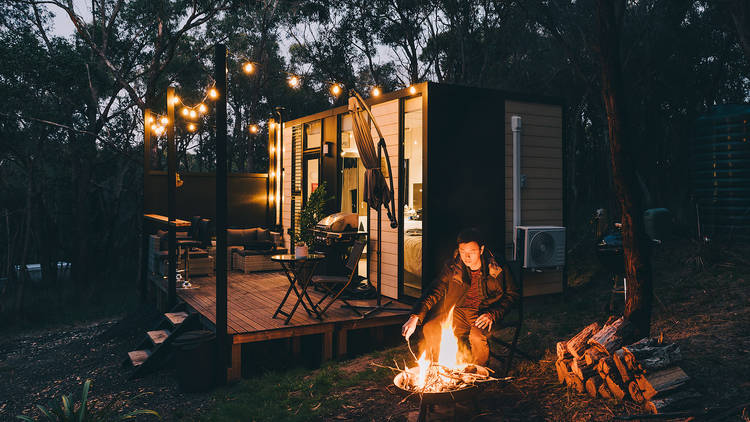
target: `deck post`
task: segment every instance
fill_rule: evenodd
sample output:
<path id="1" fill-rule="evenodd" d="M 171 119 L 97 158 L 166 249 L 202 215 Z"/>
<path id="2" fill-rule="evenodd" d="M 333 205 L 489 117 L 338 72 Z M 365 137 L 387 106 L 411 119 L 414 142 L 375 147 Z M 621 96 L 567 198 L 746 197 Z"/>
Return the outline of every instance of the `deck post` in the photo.
<path id="1" fill-rule="evenodd" d="M 218 42 L 215 46 L 214 66 L 215 78 L 215 88 L 218 92 L 218 97 L 215 103 L 216 123 L 216 239 L 216 323 L 217 355 L 219 372 L 217 381 L 220 385 L 225 384 L 227 375 L 229 338 L 227 332 L 227 238 L 226 234 L 227 220 L 227 131 L 226 86 L 226 46 Z M 232 346 L 232 354 L 234 355 L 234 346 Z"/>
<path id="2" fill-rule="evenodd" d="M 226 380 L 229 382 L 239 381 L 241 378 L 241 372 L 242 344 L 231 344 L 231 367 L 226 369 Z"/>
<path id="3" fill-rule="evenodd" d="M 176 217 L 176 148 L 174 134 L 174 87 L 169 86 L 167 90 L 167 117 L 169 121 L 167 125 L 168 155 L 168 173 L 167 177 L 168 189 L 168 275 L 167 309 L 171 309 L 176 303 L 176 281 L 177 261 L 176 250 L 177 246 L 176 237 L 176 227 L 175 223 Z"/>
<path id="4" fill-rule="evenodd" d="M 331 360 L 333 357 L 333 329 L 323 332 L 322 345 L 322 352 L 321 359 L 323 362 Z"/>
<path id="5" fill-rule="evenodd" d="M 340 328 L 337 333 L 337 344 L 336 346 L 337 350 L 336 357 L 342 357 L 346 356 L 347 352 L 348 329 L 344 328 Z"/>

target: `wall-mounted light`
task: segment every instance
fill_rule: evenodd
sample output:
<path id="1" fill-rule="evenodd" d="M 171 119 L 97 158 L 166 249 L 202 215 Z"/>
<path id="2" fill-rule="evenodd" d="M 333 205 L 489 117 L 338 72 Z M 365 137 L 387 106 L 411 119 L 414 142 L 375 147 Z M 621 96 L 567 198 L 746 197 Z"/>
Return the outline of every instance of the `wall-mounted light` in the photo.
<path id="1" fill-rule="evenodd" d="M 416 94 L 417 92 L 417 90 L 415 86 L 411 85 L 408 89 L 408 92 L 412 95 Z"/>

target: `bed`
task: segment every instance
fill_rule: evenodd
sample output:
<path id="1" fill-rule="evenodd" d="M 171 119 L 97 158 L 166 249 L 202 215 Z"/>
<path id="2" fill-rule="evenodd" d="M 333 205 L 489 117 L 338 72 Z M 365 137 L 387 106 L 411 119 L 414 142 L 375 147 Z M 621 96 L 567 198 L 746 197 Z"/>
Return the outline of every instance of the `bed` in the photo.
<path id="1" fill-rule="evenodd" d="M 421 288 L 422 268 L 422 221 L 417 221 L 406 218 L 404 226 L 404 282 L 417 288 Z"/>

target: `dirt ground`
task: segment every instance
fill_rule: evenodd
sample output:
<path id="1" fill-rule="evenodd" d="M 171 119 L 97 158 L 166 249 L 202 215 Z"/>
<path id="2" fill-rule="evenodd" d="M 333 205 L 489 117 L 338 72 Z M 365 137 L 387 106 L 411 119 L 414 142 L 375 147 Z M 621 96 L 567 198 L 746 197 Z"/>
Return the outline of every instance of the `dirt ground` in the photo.
<path id="1" fill-rule="evenodd" d="M 685 360 L 679 365 L 691 376 L 693 387 L 704 395 L 694 408 L 732 408 L 750 401 L 750 335 L 750 259 L 746 249 L 709 249 L 693 243 L 658 251 L 654 262 L 655 294 L 652 334 L 661 334 L 680 345 Z M 34 405 L 66 393 L 79 394 L 82 381 L 87 378 L 93 379 L 91 395 L 99 406 L 113 399 L 126 399 L 145 391 L 153 393 L 134 401 L 131 406 L 156 410 L 167 420 L 193 420 L 214 407 L 218 396 L 211 393 L 186 394 L 179 391 L 173 370 L 167 369 L 137 380 L 127 380 L 127 373 L 120 366 L 127 352 L 134 347 L 157 316 L 155 311 L 145 308 L 123 319 L 104 321 L 81 327 L 61 327 L 0 340 L 0 420 L 12 420 L 15 415 L 30 412 Z M 632 403 L 617 403 L 579 395 L 558 384 L 554 369 L 554 341 L 570 336 L 593 319 L 606 319 L 607 282 L 600 272 L 584 270 L 571 268 L 571 279 L 576 278 L 566 300 L 545 298 L 528 302 L 522 345 L 542 358 L 533 362 L 520 362 L 513 371 L 514 380 L 488 386 L 479 396 L 479 411 L 459 406 L 458 421 L 588 421 L 613 420 L 616 416 L 641 414 L 644 410 Z M 415 396 L 403 402 L 403 395 L 384 378 L 366 381 L 336 393 L 345 405 L 323 420 L 400 421 L 415 420 L 419 402 Z M 370 354 L 340 363 L 340 370 L 353 373 L 369 370 L 374 359 Z M 714 420 L 750 422 L 749 411 L 739 408 Z M 436 420 L 453 420 L 452 409 L 436 408 Z"/>

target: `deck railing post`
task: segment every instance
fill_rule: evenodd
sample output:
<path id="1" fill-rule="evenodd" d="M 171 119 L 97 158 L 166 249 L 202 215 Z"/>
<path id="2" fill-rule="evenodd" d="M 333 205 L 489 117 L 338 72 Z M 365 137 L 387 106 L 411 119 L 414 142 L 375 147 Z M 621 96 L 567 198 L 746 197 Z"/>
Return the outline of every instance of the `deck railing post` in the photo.
<path id="1" fill-rule="evenodd" d="M 177 248 L 175 219 L 176 221 L 176 152 L 174 128 L 174 87 L 168 87 L 167 92 L 167 117 L 169 121 L 167 125 L 168 155 L 168 173 L 167 177 L 168 189 L 168 259 L 169 261 L 168 276 L 167 308 L 171 309 L 176 304 L 176 282 L 177 260 L 176 250 Z"/>
<path id="2" fill-rule="evenodd" d="M 217 42 L 215 49 L 214 63 L 215 81 L 215 87 L 218 92 L 218 97 L 215 104 L 216 116 L 216 270 L 216 329 L 218 370 L 217 379 L 218 384 L 225 384 L 227 379 L 227 370 L 229 366 L 229 342 L 227 331 L 227 239 L 226 231 L 227 221 L 227 121 L 226 98 L 226 46 Z"/>

